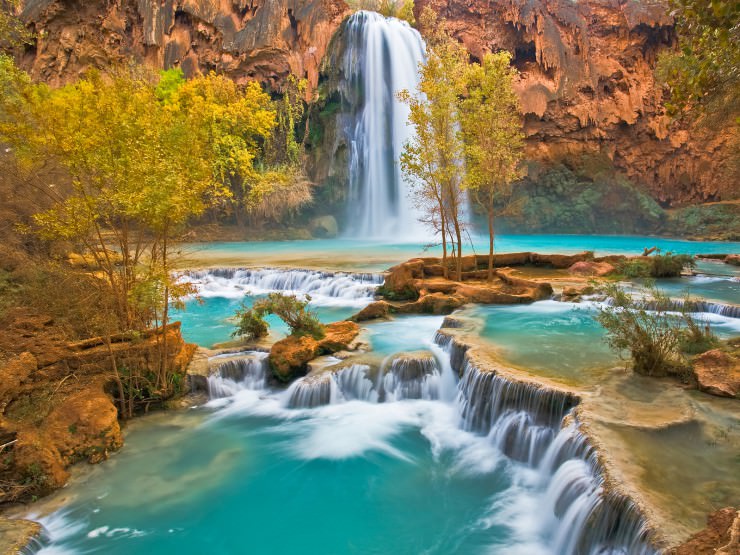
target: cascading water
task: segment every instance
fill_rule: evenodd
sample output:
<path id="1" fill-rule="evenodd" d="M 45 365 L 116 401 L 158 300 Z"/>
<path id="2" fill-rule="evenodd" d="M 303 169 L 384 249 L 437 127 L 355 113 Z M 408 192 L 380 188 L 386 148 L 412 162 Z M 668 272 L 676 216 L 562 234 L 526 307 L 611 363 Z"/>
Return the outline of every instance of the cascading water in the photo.
<path id="1" fill-rule="evenodd" d="M 214 371 L 208 378 L 208 391 L 210 399 L 229 397 L 235 395 L 238 391 L 247 389 L 252 390 L 260 390 L 265 388 L 268 366 L 268 352 L 251 351 L 238 357 L 227 360 L 216 367 Z"/>
<path id="2" fill-rule="evenodd" d="M 466 346 L 456 342 L 452 336 L 439 331 L 435 339 L 449 354 L 455 370 L 462 371 L 457 401 L 464 429 L 485 433 L 500 451 L 538 470 L 540 483 L 545 489 L 545 503 L 538 522 L 539 533 L 552 541 L 552 553 L 587 555 L 652 555 L 657 552 L 651 545 L 649 532 L 644 519 L 637 508 L 629 499 L 617 494 L 605 492 L 599 463 L 596 454 L 574 423 L 562 424 L 579 400 L 569 393 L 511 381 L 493 372 L 482 372 L 468 359 Z"/>
<path id="3" fill-rule="evenodd" d="M 333 304 L 350 305 L 361 305 L 372 301 L 375 291 L 384 279 L 382 274 L 361 274 L 337 272 L 324 272 L 309 270 L 288 270 L 277 268 L 250 269 L 242 268 L 221 268 L 186 272 L 183 277 L 195 285 L 201 297 L 242 298 L 246 293 L 257 295 L 278 291 L 295 294 L 309 294 L 315 304 L 329 305 Z"/>
<path id="4" fill-rule="evenodd" d="M 420 34 L 406 23 L 394 18 L 387 18 L 375 12 L 359 11 L 347 21 L 347 47 L 343 63 L 346 82 L 343 93 L 345 102 L 354 108 L 355 116 L 346 130 L 350 147 L 348 234 L 354 237 L 408 239 L 424 237 L 418 214 L 409 197 L 409 187 L 401 176 L 399 160 L 404 145 L 413 132 L 408 122 L 409 109 L 395 97 L 400 90 L 414 90 L 418 82 L 418 68 L 425 55 L 425 46 Z"/>

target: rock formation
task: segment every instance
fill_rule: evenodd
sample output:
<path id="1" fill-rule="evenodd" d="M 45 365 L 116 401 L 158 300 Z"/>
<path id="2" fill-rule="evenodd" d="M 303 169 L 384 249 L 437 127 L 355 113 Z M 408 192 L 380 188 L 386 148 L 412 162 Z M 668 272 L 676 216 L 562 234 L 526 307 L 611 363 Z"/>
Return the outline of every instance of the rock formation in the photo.
<path id="1" fill-rule="evenodd" d="M 48 333 L 48 318 L 17 318 L 14 325 L 6 329 L 8 341 L 13 341 L 16 355 L 5 362 L 0 360 L 0 442 L 3 458 L 0 462 L 0 503 L 22 499 L 30 495 L 42 495 L 63 486 L 69 477 L 67 467 L 78 461 L 100 462 L 123 444 L 117 409 L 110 394 L 114 390 L 111 356 L 115 356 L 119 368 L 139 368 L 154 371 L 158 368 L 161 337 L 153 334 L 136 338 L 118 337 L 108 348 L 100 338 L 70 344 Z M 174 373 L 183 377 L 196 347 L 183 341 L 178 322 L 167 327 L 168 360 Z M 1 352 L 12 353 L 5 341 L 0 341 Z"/>
<path id="2" fill-rule="evenodd" d="M 38 35 L 36 47 L 26 52 L 21 64 L 36 78 L 57 85 L 72 80 L 89 67 L 106 68 L 113 64 L 132 59 L 155 68 L 181 67 L 186 75 L 213 70 L 227 74 L 238 82 L 258 80 L 277 88 L 290 72 L 307 79 L 313 87 L 318 83 L 318 67 L 333 33 L 349 9 L 342 0 L 239 0 L 227 1 L 205 0 L 114 0 L 110 1 L 54 0 L 26 0 L 21 16 Z"/>
<path id="3" fill-rule="evenodd" d="M 475 60 L 486 52 L 504 49 L 514 53 L 514 63 L 521 73 L 518 91 L 525 119 L 529 158 L 555 162 L 568 157 L 570 165 L 589 155 L 605 156 L 637 183 L 647 188 L 655 198 L 665 206 L 732 198 L 738 195 L 729 162 L 730 132 L 690 130 L 680 125 L 671 125 L 662 105 L 662 91 L 655 81 L 653 72 L 657 55 L 676 41 L 673 23 L 664 1 L 568 0 L 416 0 L 416 11 L 428 5 L 446 19 L 448 28 L 467 48 Z"/>
<path id="4" fill-rule="evenodd" d="M 358 335 L 360 330 L 358 325 L 351 321 L 340 321 L 325 325 L 325 336 L 318 340 L 306 335 L 302 336 L 289 336 L 275 343 L 272 347 L 270 353 L 270 365 L 274 375 L 278 380 L 286 382 L 295 377 L 307 373 L 307 363 L 322 354 L 330 354 L 350 348 L 352 343 Z"/>

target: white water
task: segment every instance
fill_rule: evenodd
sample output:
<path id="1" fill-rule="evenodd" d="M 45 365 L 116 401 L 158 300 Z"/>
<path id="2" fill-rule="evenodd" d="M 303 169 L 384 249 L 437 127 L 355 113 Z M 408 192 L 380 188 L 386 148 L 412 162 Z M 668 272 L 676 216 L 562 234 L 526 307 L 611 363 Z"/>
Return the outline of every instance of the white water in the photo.
<path id="1" fill-rule="evenodd" d="M 419 426 L 436 456 L 449 451 L 456 453 L 451 471 L 484 474 L 497 472 L 506 457 L 515 464 L 509 468 L 514 481 L 512 488 L 493 498 L 489 513 L 473 526 L 483 529 L 506 527 L 518 546 L 493 544 L 484 552 L 596 555 L 652 555 L 656 551 L 649 545 L 644 520 L 629 499 L 605 492 L 598 459 L 574 420 L 564 426 L 563 420 L 578 400 L 568 394 L 508 380 L 493 373 L 479 371 L 460 350 L 462 346 L 438 333 L 434 353 L 406 354 L 390 357 L 374 379 L 371 367 L 359 364 L 296 380 L 285 393 L 264 391 L 261 398 L 244 388 L 225 410 L 233 414 L 279 414 L 301 429 L 300 440 L 290 446 L 293 454 L 303 459 L 344 459 L 375 450 L 404 460 L 408 457 L 391 444 L 403 428 Z M 455 375 L 460 369 L 463 374 L 458 384 Z"/>
<path id="2" fill-rule="evenodd" d="M 195 286 L 200 297 L 242 298 L 245 294 L 262 295 L 274 292 L 311 296 L 313 306 L 363 306 L 372 301 L 376 289 L 383 281 L 383 274 L 361 274 L 324 272 L 309 270 L 289 270 L 277 268 L 247 269 L 222 268 L 187 272 L 182 276 Z"/>
<path id="3" fill-rule="evenodd" d="M 356 117 L 347 131 L 350 145 L 348 236 L 360 238 L 411 240 L 424 237 L 424 231 L 417 210 L 409 197 L 409 186 L 402 178 L 399 161 L 403 146 L 411 136 L 413 130 L 408 122 L 409 109 L 395 97 L 400 90 L 414 91 L 418 82 L 418 68 L 425 55 L 425 46 L 420 34 L 406 23 L 394 18 L 386 18 L 376 12 L 358 11 L 347 22 L 347 47 L 344 60 L 344 74 L 353 97 L 350 102 L 355 103 Z"/>

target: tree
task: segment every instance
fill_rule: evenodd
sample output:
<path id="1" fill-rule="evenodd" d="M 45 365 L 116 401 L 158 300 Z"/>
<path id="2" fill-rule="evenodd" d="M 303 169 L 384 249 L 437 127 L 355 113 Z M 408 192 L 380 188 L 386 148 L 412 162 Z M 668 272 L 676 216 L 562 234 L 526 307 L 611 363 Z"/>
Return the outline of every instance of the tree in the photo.
<path id="1" fill-rule="evenodd" d="M 519 72 L 510 66 L 511 54 L 504 51 L 495 54 L 487 53 L 480 64 L 474 63 L 467 67 L 465 73 L 466 97 L 461 101 L 460 119 L 463 136 L 466 168 L 466 188 L 487 217 L 489 240 L 488 280 L 493 278 L 494 232 L 494 218 L 497 203 L 508 205 L 511 198 L 512 182 L 521 176 L 520 165 L 523 156 L 524 138 L 519 111 L 518 99 L 512 86 Z"/>
<path id="2" fill-rule="evenodd" d="M 693 105 L 714 121 L 733 120 L 737 123 L 740 115 L 740 50 L 737 45 L 740 41 L 740 13 L 736 2 L 724 0 L 671 0 L 672 14 L 675 19 L 678 38 L 678 47 L 676 51 L 664 52 L 659 59 L 658 76 L 670 90 L 671 100 L 666 105 L 670 113 L 674 115 Z"/>
<path id="3" fill-rule="evenodd" d="M 296 296 L 279 293 L 270 293 L 266 299 L 256 300 L 250 308 L 244 304 L 236 313 L 237 319 L 237 328 L 231 335 L 235 337 L 243 337 L 249 339 L 255 339 L 266 335 L 268 331 L 268 324 L 263 318 L 270 314 L 276 315 L 287 324 L 291 331 L 291 335 L 298 336 L 308 335 L 318 340 L 325 336 L 325 331 L 316 314 L 306 309 L 312 298 L 307 295 L 303 300 L 299 300 Z"/>
<path id="4" fill-rule="evenodd" d="M 256 83 L 241 90 L 229 80 L 214 76 L 201 77 L 186 83 L 175 72 L 165 72 L 158 84 L 149 73 L 134 67 L 106 78 L 93 71 L 78 82 L 55 90 L 33 83 L 7 59 L 0 60 L 0 140 L 12 147 L 12 155 L 29 170 L 55 163 L 67 176 L 63 187 L 51 182 L 42 192 L 53 200 L 52 207 L 35 215 L 34 231 L 46 239 L 68 241 L 83 249 L 113 304 L 118 328 L 109 330 L 108 339 L 115 331 L 136 332 L 153 327 L 162 329 L 159 372 L 149 389 L 165 399 L 176 386 L 167 361 L 169 307 L 190 289 L 173 278 L 171 271 L 172 244 L 187 223 L 207 208 L 227 201 L 233 193 L 224 183 L 228 175 L 255 175 L 254 159 L 260 152 L 258 140 L 269 135 L 276 122 L 271 100 Z"/>
<path id="5" fill-rule="evenodd" d="M 17 16 L 17 11 L 20 4 L 20 0 L 0 0 L 0 52 L 5 51 L 10 51 L 22 44 L 30 42 L 32 35 L 22 22 Z"/>
<path id="6" fill-rule="evenodd" d="M 447 273 L 448 240 L 452 247 L 457 279 L 462 279 L 462 241 L 464 225 L 461 218 L 463 205 L 463 144 L 458 122 L 459 98 L 462 90 L 465 67 L 465 55 L 463 47 L 443 32 L 438 31 L 428 37 L 427 60 L 419 67 L 420 77 L 418 88 L 414 93 L 404 90 L 398 94 L 399 99 L 410 107 L 409 121 L 414 127 L 415 135 L 404 147 L 400 162 L 404 177 L 411 185 L 416 202 L 425 209 L 428 218 L 441 233 L 443 252 L 443 265 Z M 426 29 L 440 29 L 444 26 L 436 21 L 436 14 L 426 7 L 420 19 Z"/>

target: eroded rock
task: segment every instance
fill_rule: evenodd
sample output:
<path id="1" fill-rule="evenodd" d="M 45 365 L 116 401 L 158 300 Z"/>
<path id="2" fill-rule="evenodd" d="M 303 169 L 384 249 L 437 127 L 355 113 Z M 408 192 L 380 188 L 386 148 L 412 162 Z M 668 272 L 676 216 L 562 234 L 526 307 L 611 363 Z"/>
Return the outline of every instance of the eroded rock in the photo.
<path id="1" fill-rule="evenodd" d="M 699 390 L 719 397 L 738 397 L 740 393 L 740 361 L 737 356 L 718 349 L 714 349 L 697 356 L 693 363 L 693 371 Z"/>

